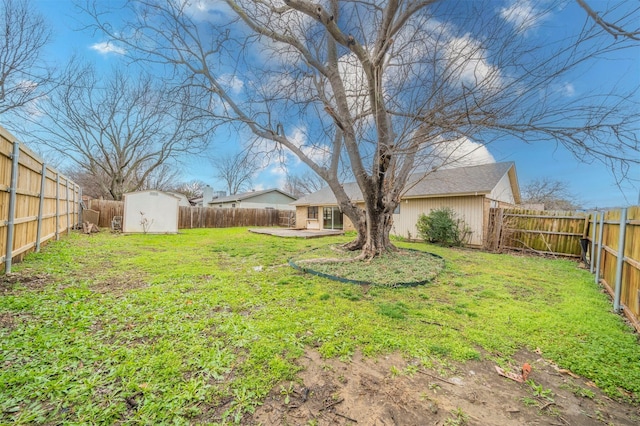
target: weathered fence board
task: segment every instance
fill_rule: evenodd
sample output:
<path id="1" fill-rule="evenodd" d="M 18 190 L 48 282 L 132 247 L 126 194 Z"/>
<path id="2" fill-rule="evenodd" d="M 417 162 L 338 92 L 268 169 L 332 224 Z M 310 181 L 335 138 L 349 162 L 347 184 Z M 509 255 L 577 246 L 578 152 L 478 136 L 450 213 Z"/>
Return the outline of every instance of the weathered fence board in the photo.
<path id="1" fill-rule="evenodd" d="M 581 255 L 580 239 L 584 236 L 587 214 L 579 212 L 553 211 L 539 211 L 516 209 L 509 209 L 491 208 L 488 236 L 491 237 L 487 247 L 494 250 L 506 249 L 530 251 L 543 254 L 550 254 L 577 257 Z"/>
<path id="2" fill-rule="evenodd" d="M 97 224 L 100 227 L 111 227 L 111 222 L 115 216 L 124 216 L 124 201 L 102 200 L 94 199 L 89 201 L 88 206 L 89 209 L 99 212 L 99 220 Z"/>
<path id="3" fill-rule="evenodd" d="M 235 227 L 258 226 L 280 226 L 281 223 L 282 211 L 274 209 L 253 209 L 197 207 L 191 207 L 181 206 L 179 210 L 178 229 L 203 228 L 218 228 Z M 103 227 L 110 227 L 113 216 L 123 216 L 124 208 L 124 203 L 121 201 L 103 200 L 91 200 L 89 203 L 89 208 L 99 212 L 99 217 L 98 226 Z"/>
<path id="4" fill-rule="evenodd" d="M 41 243 L 53 238 L 58 238 L 62 232 L 67 232 L 78 223 L 79 213 L 80 187 L 47 165 L 33 153 L 17 141 L 15 137 L 0 125 L 0 261 L 5 272 L 11 272 L 12 260 L 20 260 L 25 253 L 33 249 L 39 250 Z"/>

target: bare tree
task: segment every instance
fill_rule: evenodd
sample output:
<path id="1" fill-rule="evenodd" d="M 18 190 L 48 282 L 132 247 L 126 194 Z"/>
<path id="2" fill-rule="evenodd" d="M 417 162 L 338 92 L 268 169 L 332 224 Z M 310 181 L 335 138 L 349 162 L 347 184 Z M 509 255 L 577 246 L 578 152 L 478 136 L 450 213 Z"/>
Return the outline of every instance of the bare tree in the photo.
<path id="1" fill-rule="evenodd" d="M 562 181 L 549 178 L 544 178 L 540 179 L 534 179 L 522 187 L 522 202 L 525 204 L 543 204 L 546 210 L 575 210 L 580 209 L 580 204 L 575 196 L 570 191 L 567 183 Z"/>
<path id="2" fill-rule="evenodd" d="M 319 176 L 312 172 L 307 172 L 299 175 L 287 174 L 284 190 L 286 192 L 297 197 L 301 197 L 308 194 L 315 192 L 327 185 Z"/>
<path id="3" fill-rule="evenodd" d="M 614 40 L 589 19 L 576 34 L 568 34 L 565 27 L 552 29 L 546 39 L 526 34 L 555 10 L 553 4 L 528 8 L 500 7 L 493 2 L 333 0 L 317 3 L 307 0 L 229 0 L 208 4 L 206 11 L 187 2 L 161 2 L 142 0 L 128 3 L 132 17 L 121 29 L 110 26 L 92 3 L 85 9 L 95 18 L 96 26 L 115 42 L 126 44 L 134 58 L 170 65 L 186 84 L 211 95 L 210 116 L 215 120 L 232 121 L 249 129 L 256 137 L 256 143 L 294 154 L 329 185 L 341 210 L 353 223 L 359 236 L 346 247 L 362 250 L 361 258 L 371 257 L 393 248 L 389 238 L 393 212 L 417 169 L 427 172 L 459 158 L 458 150 L 467 140 L 482 145 L 506 136 L 531 142 L 552 141 L 587 161 L 594 158 L 621 169 L 640 162 L 639 154 L 637 105 L 632 93 L 598 88 L 583 96 L 571 96 L 567 83 L 570 73 L 581 72 L 607 54 L 629 46 L 625 40 Z M 346 194 L 339 177 L 340 165 L 347 164 L 362 194 Z"/>
<path id="4" fill-rule="evenodd" d="M 187 90 L 170 90 L 165 86 L 153 83 L 150 77 L 144 75 L 128 76 L 117 70 L 105 78 L 99 77 L 91 67 L 80 69 L 73 67 L 67 73 L 75 79 L 74 84 L 61 85 L 40 108 L 46 119 L 36 115 L 35 122 L 39 130 L 34 133 L 38 143 L 64 155 L 73 162 L 78 171 L 92 176 L 101 193 L 119 201 L 125 192 L 151 187 L 159 189 L 174 183 L 175 171 L 169 168 L 169 163 L 184 154 L 200 152 L 207 143 L 207 137 L 211 129 L 197 110 L 191 107 L 192 100 Z"/>
<path id="5" fill-rule="evenodd" d="M 10 111 L 15 111 L 23 108 L 45 95 L 52 80 L 52 70 L 46 66 L 42 56 L 44 49 L 51 39 L 51 32 L 43 17 L 37 13 L 28 0 L 0 0 L 0 115 Z"/>
<path id="6" fill-rule="evenodd" d="M 188 199 L 195 198 L 203 196 L 203 190 L 207 184 L 200 180 L 195 179 L 185 182 L 179 183 L 172 188 L 171 191 L 177 192 L 185 195 Z"/>
<path id="7" fill-rule="evenodd" d="M 242 152 L 234 155 L 224 155 L 212 160 L 213 166 L 216 170 L 216 177 L 222 180 L 226 186 L 229 195 L 233 195 L 250 189 L 252 184 L 252 178 L 258 167 L 257 163 L 253 157 L 247 152 Z"/>

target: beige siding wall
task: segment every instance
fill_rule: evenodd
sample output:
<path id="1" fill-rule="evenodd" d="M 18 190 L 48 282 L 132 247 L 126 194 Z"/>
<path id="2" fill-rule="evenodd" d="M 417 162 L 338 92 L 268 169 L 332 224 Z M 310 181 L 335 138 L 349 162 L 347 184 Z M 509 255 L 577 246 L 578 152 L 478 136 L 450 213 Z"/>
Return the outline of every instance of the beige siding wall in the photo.
<path id="1" fill-rule="evenodd" d="M 509 177 L 508 173 L 503 176 L 495 187 L 489 195 L 490 199 L 499 201 L 511 204 L 515 204 L 514 196 Z"/>
<path id="2" fill-rule="evenodd" d="M 469 244 L 481 246 L 483 242 L 484 208 L 484 196 L 466 196 L 462 197 L 452 197 L 417 199 L 403 200 L 400 207 L 400 214 L 394 215 L 394 222 L 392 230 L 392 234 L 399 236 L 405 237 L 418 238 L 416 225 L 418 218 L 421 213 L 428 214 L 432 210 L 445 207 L 450 207 L 457 213 L 458 217 L 462 218 L 471 229 L 472 234 Z"/>

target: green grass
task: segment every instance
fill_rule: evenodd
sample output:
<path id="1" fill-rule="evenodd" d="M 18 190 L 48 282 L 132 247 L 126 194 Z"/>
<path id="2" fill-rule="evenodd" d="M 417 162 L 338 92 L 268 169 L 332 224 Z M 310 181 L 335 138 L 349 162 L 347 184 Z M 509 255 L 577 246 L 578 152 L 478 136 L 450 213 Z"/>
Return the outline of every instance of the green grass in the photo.
<path id="1" fill-rule="evenodd" d="M 493 254 L 398 242 L 399 246 L 436 253 L 445 259 L 445 270 L 428 285 L 410 288 L 362 287 L 303 274 L 286 265 L 289 258 L 318 247 L 348 241 L 348 236 L 309 240 L 278 238 L 248 233 L 245 229 L 187 230 L 178 235 L 117 235 L 104 232 L 90 237 L 76 234 L 52 244 L 13 267 L 22 282 L 2 285 L 0 296 L 0 424 L 177 423 L 233 423 L 255 408 L 272 388 L 295 379 L 298 368 L 295 363 L 308 347 L 316 348 L 323 356 L 349 358 L 357 349 L 369 357 L 397 350 L 427 366 L 448 365 L 453 361 L 487 358 L 506 363 L 519 348 L 541 349 L 544 357 L 591 380 L 614 398 L 640 394 L 640 347 L 635 336 L 618 316 L 611 314 L 611 304 L 593 283 L 593 277 L 569 261 Z M 27 281 L 28 276 L 38 276 L 41 280 Z"/>

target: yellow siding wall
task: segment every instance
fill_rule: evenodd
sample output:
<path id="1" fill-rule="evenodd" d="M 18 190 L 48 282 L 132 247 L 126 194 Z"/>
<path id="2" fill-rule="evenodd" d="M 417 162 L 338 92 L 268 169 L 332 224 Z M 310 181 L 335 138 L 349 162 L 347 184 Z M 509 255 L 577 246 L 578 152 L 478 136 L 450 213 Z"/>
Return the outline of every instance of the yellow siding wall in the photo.
<path id="1" fill-rule="evenodd" d="M 418 218 L 421 213 L 428 214 L 432 210 L 445 207 L 450 207 L 455 211 L 459 218 L 463 219 L 470 228 L 472 232 L 470 241 L 468 243 L 472 245 L 482 245 L 484 220 L 483 215 L 483 204 L 484 196 L 465 196 L 463 197 L 451 197 L 403 200 L 400 207 L 400 214 L 393 215 L 394 221 L 391 233 L 395 235 L 413 239 L 418 238 L 416 225 Z"/>

